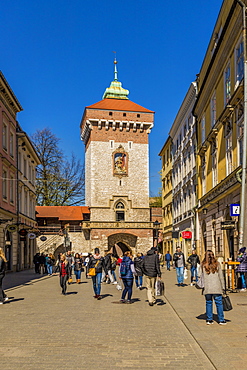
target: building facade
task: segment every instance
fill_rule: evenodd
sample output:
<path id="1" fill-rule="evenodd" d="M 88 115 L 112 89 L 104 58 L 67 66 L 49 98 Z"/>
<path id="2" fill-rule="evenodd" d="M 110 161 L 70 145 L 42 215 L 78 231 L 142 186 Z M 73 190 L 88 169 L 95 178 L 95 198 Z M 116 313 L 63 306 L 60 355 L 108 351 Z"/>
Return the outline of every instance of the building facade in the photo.
<path id="1" fill-rule="evenodd" d="M 190 86 L 169 133 L 173 144 L 172 149 L 172 181 L 173 221 L 173 229 L 175 238 L 173 243 L 174 247 L 180 246 L 187 257 L 195 247 L 195 217 L 196 195 L 197 182 L 196 173 L 196 128 L 195 119 L 192 114 L 192 112 L 196 98 L 196 83 L 193 82 Z"/>
<path id="2" fill-rule="evenodd" d="M 240 203 L 240 189 L 239 174 L 242 166 L 243 150 L 243 104 L 244 58 L 243 35 L 243 9 L 236 0 L 223 2 L 201 69 L 198 79 L 198 97 L 194 109 L 194 114 L 197 118 L 198 146 L 197 168 L 198 172 L 198 210 L 199 232 L 198 245 L 202 254 L 208 248 L 212 249 L 217 256 L 225 260 L 229 258 L 234 259 L 238 248 L 238 217 L 230 217 L 230 204 Z M 227 221 L 235 221 L 235 227 L 225 230 L 223 225 Z"/>
<path id="3" fill-rule="evenodd" d="M 159 155 L 162 160 L 162 170 L 161 174 L 162 180 L 162 225 L 163 247 L 163 254 L 167 252 L 173 253 L 173 246 L 172 233 L 173 229 L 172 204 L 172 140 L 170 136 L 169 136 L 164 145 Z"/>
<path id="4" fill-rule="evenodd" d="M 35 166 L 40 162 L 26 133 L 22 131 L 17 121 L 17 113 L 23 110 L 1 71 L 0 73 L 0 129 L 2 134 L 0 136 L 0 165 L 1 169 L 0 192 L 0 246 L 5 252 L 6 257 L 8 261 L 7 266 L 7 270 L 16 271 L 32 266 L 33 255 L 36 251 L 36 240 L 29 240 L 27 235 L 24 242 L 24 237 L 20 238 L 19 230 L 23 228 L 30 230 L 36 225 L 35 216 Z M 19 161 L 20 154 L 25 150 L 26 156 L 26 162 L 25 173 L 19 167 Z M 22 198 L 20 194 L 20 188 L 25 189 Z M 30 172 L 30 167 L 34 170 Z"/>
<path id="5" fill-rule="evenodd" d="M 114 80 L 106 90 L 102 100 L 85 108 L 81 123 L 81 137 L 85 144 L 86 186 L 86 203 L 90 210 L 90 235 L 91 249 L 99 247 L 107 251 L 116 244 L 124 251 L 128 250 L 145 252 L 153 245 L 153 225 L 150 221 L 149 194 L 149 150 L 148 137 L 154 123 L 154 112 L 128 100 L 128 91 L 122 88 L 121 82 L 118 81 L 116 64 L 115 60 Z"/>

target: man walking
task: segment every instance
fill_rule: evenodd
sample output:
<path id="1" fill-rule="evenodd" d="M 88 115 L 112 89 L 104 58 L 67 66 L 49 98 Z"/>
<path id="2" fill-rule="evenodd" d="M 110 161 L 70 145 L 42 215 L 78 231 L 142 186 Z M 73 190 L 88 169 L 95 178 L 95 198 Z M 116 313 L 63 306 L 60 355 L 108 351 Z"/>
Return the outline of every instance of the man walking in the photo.
<path id="1" fill-rule="evenodd" d="M 180 247 L 178 247 L 173 257 L 173 260 L 175 264 L 176 269 L 178 286 L 183 286 L 184 278 L 184 271 L 185 267 L 186 267 L 184 254 L 182 252 Z"/>
<path id="2" fill-rule="evenodd" d="M 155 294 L 155 286 L 158 275 L 159 280 L 161 277 L 161 273 L 159 259 L 157 252 L 157 248 L 153 247 L 147 253 L 143 260 L 143 264 L 142 266 L 143 272 L 146 276 L 147 296 L 149 303 L 150 306 L 152 306 L 156 303 Z"/>
<path id="3" fill-rule="evenodd" d="M 193 250 L 191 255 L 189 257 L 187 261 L 191 266 L 191 286 L 193 286 L 193 280 L 195 274 L 196 283 L 198 281 L 197 268 L 197 264 L 200 264 L 200 260 L 198 254 L 197 256 L 196 250 Z"/>
<path id="4" fill-rule="evenodd" d="M 172 257 L 170 253 L 169 252 L 168 250 L 167 253 L 165 255 L 166 266 L 168 271 L 170 271 L 170 266 L 172 259 Z"/>

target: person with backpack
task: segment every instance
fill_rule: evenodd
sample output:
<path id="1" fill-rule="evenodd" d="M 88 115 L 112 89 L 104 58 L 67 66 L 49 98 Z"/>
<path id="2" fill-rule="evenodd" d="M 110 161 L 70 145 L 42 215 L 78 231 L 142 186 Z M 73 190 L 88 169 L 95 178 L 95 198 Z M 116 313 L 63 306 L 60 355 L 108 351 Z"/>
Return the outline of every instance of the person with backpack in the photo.
<path id="1" fill-rule="evenodd" d="M 47 272 L 49 276 L 52 276 L 53 271 L 53 267 L 55 263 L 55 258 L 52 254 L 51 252 L 46 258 Z"/>
<path id="2" fill-rule="evenodd" d="M 141 289 L 143 284 L 143 275 L 142 268 L 143 258 L 144 258 L 142 253 L 137 253 L 137 257 L 134 258 L 134 265 L 136 273 L 135 279 L 136 287 L 139 289 Z"/>
<path id="3" fill-rule="evenodd" d="M 159 260 L 158 251 L 156 247 L 152 247 L 147 253 L 143 260 L 142 268 L 144 275 L 146 275 L 147 296 L 149 304 L 149 306 L 153 306 L 156 302 L 155 293 L 155 286 L 157 278 L 161 279 L 161 273 Z"/>
<path id="4" fill-rule="evenodd" d="M 134 266 L 134 262 L 132 260 L 132 255 L 130 251 L 125 251 L 124 256 L 120 265 L 119 271 L 120 275 L 120 279 L 122 279 L 124 285 L 124 289 L 121 296 L 120 303 L 124 303 L 131 304 L 132 291 L 133 285 L 134 275 L 136 274 Z M 126 296 L 127 294 L 127 301 L 125 300 Z"/>
<path id="5" fill-rule="evenodd" d="M 106 271 L 104 258 L 100 255 L 100 251 L 99 248 L 95 248 L 94 253 L 95 254 L 90 257 L 87 267 L 87 276 L 91 276 L 93 285 L 94 293 L 95 293 L 94 298 L 98 299 L 99 301 L 102 297 L 100 296 L 101 291 L 102 271 L 104 270 L 105 274 L 107 273 Z"/>
<path id="6" fill-rule="evenodd" d="M 165 255 L 165 259 L 166 263 L 167 271 L 170 271 L 170 267 L 172 259 L 172 257 L 170 253 L 169 252 L 168 250 L 167 253 Z"/>

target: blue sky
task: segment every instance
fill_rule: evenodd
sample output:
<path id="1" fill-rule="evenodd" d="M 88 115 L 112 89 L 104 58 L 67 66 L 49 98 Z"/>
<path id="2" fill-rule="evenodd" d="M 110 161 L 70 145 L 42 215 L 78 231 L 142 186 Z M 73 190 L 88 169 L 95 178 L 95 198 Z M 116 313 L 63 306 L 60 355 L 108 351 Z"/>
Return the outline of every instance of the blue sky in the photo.
<path id="1" fill-rule="evenodd" d="M 158 156 L 181 103 L 190 84 L 199 71 L 223 0 L 204 1 L 200 0 L 177 1 L 157 0 L 127 0 L 123 1 L 73 0 L 12 0 L 1 2 L 1 69 L 25 111 L 18 114 L 18 120 L 25 131 L 30 135 L 38 129 L 49 127 L 57 137 L 61 138 L 61 145 L 67 156 L 73 151 L 77 157 L 84 158 L 84 146 L 80 139 L 79 126 L 84 107 L 101 100 L 105 89 L 113 79 L 113 51 L 117 51 L 119 78 L 125 88 L 130 91 L 129 99 L 156 112 L 155 125 L 150 136 L 150 188 L 152 196 L 157 194 L 160 184 L 158 172 L 162 166 Z"/>

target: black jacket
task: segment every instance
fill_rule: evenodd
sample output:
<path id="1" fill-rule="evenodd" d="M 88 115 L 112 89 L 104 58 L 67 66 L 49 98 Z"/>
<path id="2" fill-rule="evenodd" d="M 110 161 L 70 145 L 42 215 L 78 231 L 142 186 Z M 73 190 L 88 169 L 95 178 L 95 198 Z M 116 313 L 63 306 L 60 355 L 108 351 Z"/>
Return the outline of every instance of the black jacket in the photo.
<path id="1" fill-rule="evenodd" d="M 6 262 L 0 257 L 0 273 L 1 275 L 5 275 L 6 266 Z"/>
<path id="2" fill-rule="evenodd" d="M 111 271 L 111 265 L 112 263 L 111 258 L 111 254 L 107 254 L 104 258 L 104 267 L 106 271 L 110 271 L 109 270 Z"/>
<path id="3" fill-rule="evenodd" d="M 183 263 L 184 267 L 186 267 L 184 254 L 181 252 L 180 254 L 176 252 L 175 254 L 174 252 L 173 260 L 175 264 L 175 267 L 178 267 L 177 263 L 178 264 L 179 255 L 180 256 L 181 254 L 183 259 Z"/>
<path id="4" fill-rule="evenodd" d="M 100 273 L 104 270 L 107 276 L 107 271 L 105 267 L 105 262 L 103 257 L 100 257 L 100 259 L 93 258 L 95 257 L 94 256 L 90 257 L 87 267 L 87 274 L 90 268 L 94 268 L 97 262 L 99 261 L 99 262 L 96 268 L 96 273 Z"/>
<path id="5" fill-rule="evenodd" d="M 161 275 L 159 259 L 158 255 L 154 252 L 156 251 L 152 249 L 148 251 L 146 256 L 144 257 L 142 267 L 143 272 L 146 276 L 153 277 L 161 277 Z"/>
<path id="6" fill-rule="evenodd" d="M 134 259 L 134 265 L 137 276 L 142 276 L 143 274 L 143 257 L 137 257 L 135 258 Z"/>
<path id="7" fill-rule="evenodd" d="M 200 260 L 198 255 L 197 254 L 194 254 L 190 255 L 187 261 L 187 262 L 191 264 L 191 267 L 197 267 L 197 264 L 200 264 Z"/>

